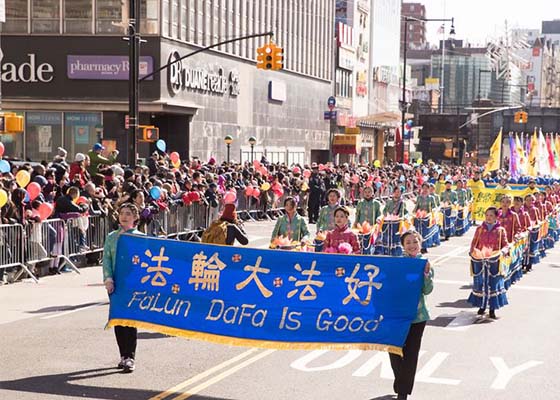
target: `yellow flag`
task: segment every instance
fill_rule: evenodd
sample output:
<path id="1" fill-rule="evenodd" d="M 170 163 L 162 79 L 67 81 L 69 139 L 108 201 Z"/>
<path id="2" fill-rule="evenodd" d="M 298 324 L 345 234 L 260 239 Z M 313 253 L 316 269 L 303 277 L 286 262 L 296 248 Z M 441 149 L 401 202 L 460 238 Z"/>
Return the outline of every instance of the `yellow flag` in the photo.
<path id="1" fill-rule="evenodd" d="M 502 128 L 500 131 L 493 144 L 490 149 L 489 159 L 485 167 L 484 174 L 488 174 L 490 171 L 496 170 L 500 168 L 501 151 L 502 143 Z"/>
<path id="2" fill-rule="evenodd" d="M 528 175 L 531 176 L 536 176 L 537 174 L 537 165 L 538 143 L 537 135 L 536 131 L 535 131 L 532 137 L 528 161 Z"/>

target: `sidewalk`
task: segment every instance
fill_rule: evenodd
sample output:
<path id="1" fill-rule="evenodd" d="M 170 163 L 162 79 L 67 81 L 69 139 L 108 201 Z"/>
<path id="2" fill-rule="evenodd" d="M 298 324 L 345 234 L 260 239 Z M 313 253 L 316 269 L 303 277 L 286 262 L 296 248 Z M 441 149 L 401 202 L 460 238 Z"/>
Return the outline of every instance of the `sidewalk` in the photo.
<path id="1" fill-rule="evenodd" d="M 78 308 L 93 303 L 108 301 L 102 281 L 102 275 L 101 266 L 95 266 L 80 269 L 81 274 L 70 272 L 41 278 L 38 284 L 29 279 L 13 284 L 0 286 L 0 325 L 24 319 L 58 313 Z"/>

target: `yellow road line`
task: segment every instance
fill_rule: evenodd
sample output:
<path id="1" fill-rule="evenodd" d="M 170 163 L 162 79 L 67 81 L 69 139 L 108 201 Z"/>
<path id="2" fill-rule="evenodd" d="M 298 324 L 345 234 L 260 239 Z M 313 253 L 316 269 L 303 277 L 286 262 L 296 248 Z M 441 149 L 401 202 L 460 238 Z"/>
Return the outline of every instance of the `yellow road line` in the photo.
<path id="1" fill-rule="evenodd" d="M 220 381 L 251 364 L 256 362 L 265 357 L 275 352 L 276 350 L 267 350 L 229 369 L 201 384 L 174 398 L 173 400 L 183 400 L 188 398 L 196 394 L 210 386 Z"/>
<path id="2" fill-rule="evenodd" d="M 256 348 L 251 348 L 245 352 L 240 354 L 213 367 L 183 382 L 153 397 L 148 400 L 161 400 L 165 398 L 178 393 L 183 389 L 203 379 L 216 372 L 229 366 L 260 350 Z"/>

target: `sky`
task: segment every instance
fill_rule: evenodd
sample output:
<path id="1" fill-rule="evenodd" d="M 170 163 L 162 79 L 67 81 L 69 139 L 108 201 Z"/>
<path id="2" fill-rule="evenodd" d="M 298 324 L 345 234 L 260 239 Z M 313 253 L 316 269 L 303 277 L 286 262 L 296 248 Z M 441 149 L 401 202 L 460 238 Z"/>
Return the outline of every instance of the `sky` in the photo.
<path id="1" fill-rule="evenodd" d="M 560 19 L 560 0 L 532 0 L 528 1 L 516 0 L 412 0 L 426 5 L 427 18 L 455 18 L 456 39 L 467 39 L 472 44 L 484 44 L 487 38 L 498 37 L 503 35 L 505 31 L 505 22 L 507 19 L 509 28 L 528 28 L 541 30 L 541 24 L 542 20 Z M 437 43 L 443 36 L 436 33 L 442 23 L 430 21 L 427 25 L 427 38 L 430 43 Z M 446 27 L 446 35 L 449 31 L 449 23 Z"/>

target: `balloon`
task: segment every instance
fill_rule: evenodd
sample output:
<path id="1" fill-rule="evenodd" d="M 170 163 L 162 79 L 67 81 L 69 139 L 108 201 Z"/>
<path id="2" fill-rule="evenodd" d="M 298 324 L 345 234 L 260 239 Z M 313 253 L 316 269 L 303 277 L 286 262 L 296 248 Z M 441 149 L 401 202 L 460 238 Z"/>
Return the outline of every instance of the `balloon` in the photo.
<path id="1" fill-rule="evenodd" d="M 423 162 L 424 161 L 420 158 L 417 160 L 417 164 L 421 165 Z"/>
<path id="2" fill-rule="evenodd" d="M 180 157 L 178 153 L 178 152 L 173 151 L 175 152 L 171 152 L 169 157 L 173 164 L 180 161 Z"/>
<path id="3" fill-rule="evenodd" d="M 0 172 L 5 173 L 11 172 L 10 171 L 11 168 L 9 163 L 5 160 L 0 160 Z"/>
<path id="4" fill-rule="evenodd" d="M 181 165 L 180 160 L 176 160 L 178 161 L 172 161 L 172 163 L 173 167 L 178 169 L 180 166 Z"/>
<path id="5" fill-rule="evenodd" d="M 366 187 L 372 187 L 372 181 L 370 181 L 368 180 L 365 184 Z"/>
<path id="6" fill-rule="evenodd" d="M 309 178 L 311 175 L 311 171 L 309 170 L 304 170 L 303 172 L 303 176 L 307 178 Z"/>
<path id="7" fill-rule="evenodd" d="M 301 187 L 301 190 L 305 192 L 306 191 L 309 189 L 308 183 L 306 182 L 304 182 Z"/>
<path id="8" fill-rule="evenodd" d="M 266 182 L 261 185 L 261 190 L 266 191 L 268 191 L 271 187 L 270 183 Z"/>
<path id="9" fill-rule="evenodd" d="M 160 139 L 156 142 L 156 146 L 159 151 L 164 152 L 166 151 L 166 142 L 164 140 Z"/>
<path id="10" fill-rule="evenodd" d="M 295 166 L 293 169 L 293 173 L 295 174 L 299 174 L 301 173 L 301 169 L 299 167 Z"/>
<path id="11" fill-rule="evenodd" d="M 189 205 L 191 204 L 191 200 L 189 194 L 190 193 L 184 193 L 182 197 L 182 198 L 184 205 Z"/>
<path id="12" fill-rule="evenodd" d="M 259 169 L 261 167 L 261 163 L 257 160 L 254 160 L 253 162 L 253 166 L 257 169 Z"/>
<path id="13" fill-rule="evenodd" d="M 35 200 L 36 197 L 41 193 L 41 189 L 40 185 L 36 182 L 31 182 L 27 187 L 27 192 L 31 201 Z"/>
<path id="14" fill-rule="evenodd" d="M 156 186 L 155 186 L 150 189 L 150 195 L 154 200 L 158 200 L 161 196 L 162 193 L 160 188 Z"/>
<path id="15" fill-rule="evenodd" d="M 360 179 L 359 176 L 355 175 L 352 178 L 352 183 L 356 184 L 359 183 Z"/>
<path id="16" fill-rule="evenodd" d="M 374 180 L 374 179 L 373 175 L 369 175 L 367 181 L 370 182 Z"/>
<path id="17" fill-rule="evenodd" d="M 88 200 L 83 196 L 81 196 L 77 198 L 76 203 L 76 204 L 80 205 L 78 204 L 87 204 L 88 202 Z"/>
<path id="18" fill-rule="evenodd" d="M 193 202 L 197 202 L 201 200 L 200 193 L 198 192 L 190 192 L 189 195 L 189 199 Z"/>
<path id="19" fill-rule="evenodd" d="M 0 144 L 0 157 L 2 157 L 4 153 L 5 149 L 4 145 L 1 141 Z"/>
<path id="20" fill-rule="evenodd" d="M 223 201 L 224 199 L 224 204 L 231 204 L 235 203 L 236 199 L 236 194 L 231 192 L 227 192 L 224 196 Z"/>
<path id="21" fill-rule="evenodd" d="M 381 182 L 376 182 L 375 185 L 378 190 L 382 185 Z"/>
<path id="22" fill-rule="evenodd" d="M 282 197 L 284 193 L 284 190 L 281 188 L 277 188 L 274 192 L 278 197 Z"/>
<path id="23" fill-rule="evenodd" d="M 319 164 L 318 169 L 319 167 L 319 171 L 321 171 L 325 170 L 325 166 L 323 164 Z"/>
<path id="24" fill-rule="evenodd" d="M 374 167 L 379 168 L 380 168 L 381 164 L 379 160 L 375 160 L 374 163 Z"/>
<path id="25" fill-rule="evenodd" d="M 8 197 L 6 190 L 0 189 L 0 207 L 2 207 L 7 203 Z"/>
<path id="26" fill-rule="evenodd" d="M 245 194 L 247 197 L 252 196 L 253 191 L 253 187 L 249 186 L 245 188 Z"/>
<path id="27" fill-rule="evenodd" d="M 37 210 L 39 214 L 39 216 L 41 220 L 42 221 L 46 220 L 52 213 L 53 212 L 53 208 L 52 204 L 48 203 L 41 203 L 38 208 Z"/>
<path id="28" fill-rule="evenodd" d="M 268 170 L 265 166 L 261 166 L 259 170 L 260 173 L 264 176 L 268 175 Z"/>
<path id="29" fill-rule="evenodd" d="M 29 203 L 30 201 L 29 193 L 27 192 L 25 192 L 25 196 L 23 202 L 25 203 Z"/>
<path id="30" fill-rule="evenodd" d="M 16 181 L 19 186 L 23 188 L 27 186 L 27 185 L 30 181 L 30 175 L 28 171 L 24 170 L 20 170 L 16 175 Z"/>
<path id="31" fill-rule="evenodd" d="M 256 188 L 255 188 L 252 193 L 252 196 L 256 199 L 260 197 L 260 190 Z"/>

